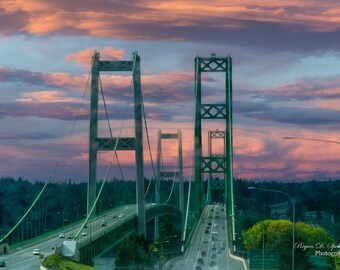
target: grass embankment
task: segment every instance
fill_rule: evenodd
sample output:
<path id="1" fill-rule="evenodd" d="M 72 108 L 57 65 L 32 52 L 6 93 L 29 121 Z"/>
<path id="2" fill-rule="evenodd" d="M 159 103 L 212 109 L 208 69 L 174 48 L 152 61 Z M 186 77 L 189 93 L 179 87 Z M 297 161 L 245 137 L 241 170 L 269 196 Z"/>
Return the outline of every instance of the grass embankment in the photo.
<path id="1" fill-rule="evenodd" d="M 96 268 L 87 265 L 81 264 L 75 261 L 66 258 L 61 255 L 52 255 L 47 257 L 46 257 L 43 263 L 43 266 L 49 269 L 68 270 L 70 269 L 75 270 L 95 270 Z"/>

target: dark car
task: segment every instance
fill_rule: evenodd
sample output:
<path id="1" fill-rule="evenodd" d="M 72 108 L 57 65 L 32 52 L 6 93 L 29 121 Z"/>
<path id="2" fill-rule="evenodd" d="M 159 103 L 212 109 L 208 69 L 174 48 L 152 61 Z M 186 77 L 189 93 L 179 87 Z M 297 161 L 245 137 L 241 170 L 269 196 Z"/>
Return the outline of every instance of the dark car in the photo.
<path id="1" fill-rule="evenodd" d="M 0 267 L 5 267 L 6 265 L 5 261 L 0 261 Z"/>

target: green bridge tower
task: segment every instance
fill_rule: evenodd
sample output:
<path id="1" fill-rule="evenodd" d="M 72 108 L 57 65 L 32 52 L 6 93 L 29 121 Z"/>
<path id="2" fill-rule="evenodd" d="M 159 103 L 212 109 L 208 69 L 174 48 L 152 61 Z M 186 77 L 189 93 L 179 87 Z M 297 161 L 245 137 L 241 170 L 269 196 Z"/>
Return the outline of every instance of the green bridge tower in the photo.
<path id="1" fill-rule="evenodd" d="M 214 173 L 222 173 L 224 176 L 224 200 L 226 207 L 226 214 L 229 231 L 229 238 L 233 244 L 235 241 L 234 209 L 233 192 L 233 149 L 232 126 L 232 60 L 230 56 L 226 57 L 217 57 L 214 53 L 209 57 L 203 57 L 197 56 L 195 59 L 195 96 L 196 102 L 195 106 L 194 155 L 195 203 L 195 207 L 196 217 L 201 214 L 203 207 L 206 202 L 214 201 L 211 195 L 210 181 L 208 181 L 208 194 L 204 194 L 203 184 L 205 172 L 210 175 Z M 209 73 L 216 72 L 225 73 L 225 99 L 220 104 L 202 104 L 202 73 Z M 202 145 L 202 120 L 219 120 L 224 121 L 225 127 L 225 132 L 209 132 L 209 156 L 203 156 Z M 222 155 L 213 155 L 211 151 L 211 139 L 216 137 L 224 138 L 224 150 Z"/>
<path id="2" fill-rule="evenodd" d="M 96 52 L 93 57 L 92 61 L 91 78 L 91 101 L 90 124 L 89 155 L 89 175 L 88 188 L 87 211 L 89 214 L 95 202 L 96 196 L 96 182 L 97 160 L 97 151 L 113 151 L 130 150 L 135 151 L 136 169 L 136 196 L 137 206 L 138 228 L 137 233 L 145 235 L 146 230 L 145 223 L 144 194 L 144 172 L 143 149 L 143 135 L 142 112 L 141 72 L 140 65 L 140 56 L 136 53 L 133 54 L 133 60 L 105 61 L 100 61 L 100 54 Z M 98 137 L 98 95 L 99 75 L 100 71 L 111 72 L 132 71 L 133 80 L 134 96 L 135 133 L 135 137 L 118 137 L 120 138 L 110 137 L 106 138 L 102 137 Z"/>

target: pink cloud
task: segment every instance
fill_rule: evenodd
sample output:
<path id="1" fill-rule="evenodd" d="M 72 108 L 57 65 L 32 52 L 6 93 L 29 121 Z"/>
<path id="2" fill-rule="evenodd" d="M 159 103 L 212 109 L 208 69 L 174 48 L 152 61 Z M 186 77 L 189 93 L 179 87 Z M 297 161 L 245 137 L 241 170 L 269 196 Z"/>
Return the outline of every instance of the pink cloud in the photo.
<path id="1" fill-rule="evenodd" d="M 28 92 L 22 93 L 22 97 L 17 99 L 16 101 L 19 102 L 23 102 L 28 103 L 32 102 L 41 103 L 48 103 L 69 102 L 80 102 L 80 98 L 67 98 L 63 93 L 55 91 L 41 91 L 37 92 Z"/>
<path id="2" fill-rule="evenodd" d="M 146 0 L 128 4 L 121 2 L 101 1 L 100 3 L 92 1 L 83 1 L 79 2 L 71 1 L 14 0 L 1 1 L 0 6 L 6 15 L 24 14 L 28 16 L 25 23 L 21 25 L 21 30 L 31 34 L 41 35 L 60 32 L 69 33 L 87 34 L 92 36 L 109 37 L 128 39 L 152 39 L 157 38 L 157 32 L 149 32 L 147 25 L 153 26 L 158 25 L 160 29 L 194 27 L 205 25 L 218 29 L 233 30 L 247 28 L 247 22 L 251 21 L 280 24 L 287 27 L 306 28 L 312 31 L 323 32 L 334 31 L 340 29 L 340 7 L 338 2 L 313 0 L 309 1 L 263 1 L 257 0 L 249 2 L 248 0 L 228 1 L 212 0 L 207 6 L 205 1 L 160 1 Z M 172 35 L 167 39 L 180 39 L 185 37 Z M 125 31 L 129 28 L 131 30 L 136 25 L 136 31 Z M 139 36 L 136 34 L 143 29 Z M 13 31 L 18 31 L 17 26 Z M 143 28 L 137 27 L 142 24 Z"/>
<path id="3" fill-rule="evenodd" d="M 235 177 L 249 179 L 293 180 L 310 180 L 318 175 L 319 180 L 331 178 L 336 179 L 339 173 L 338 162 L 340 157 L 339 150 L 340 145 L 332 143 L 322 142 L 315 142 L 307 140 L 286 140 L 282 137 L 289 136 L 294 136 L 302 138 L 316 138 L 320 139 L 340 141 L 331 131 L 321 131 L 317 132 L 299 128 L 287 127 L 262 127 L 261 130 L 255 129 L 252 130 L 245 127 L 237 126 L 234 130 L 234 173 Z"/>
<path id="4" fill-rule="evenodd" d="M 121 59 L 124 57 L 125 52 L 122 48 L 117 50 L 113 48 L 109 47 L 99 47 L 97 48 L 89 48 L 85 50 L 69 55 L 65 56 L 65 61 L 69 62 L 74 61 L 79 64 L 85 66 L 83 67 L 89 68 L 91 65 L 91 60 L 94 53 L 96 51 L 100 53 L 100 59 L 103 60 L 108 60 L 112 61 L 116 60 Z"/>

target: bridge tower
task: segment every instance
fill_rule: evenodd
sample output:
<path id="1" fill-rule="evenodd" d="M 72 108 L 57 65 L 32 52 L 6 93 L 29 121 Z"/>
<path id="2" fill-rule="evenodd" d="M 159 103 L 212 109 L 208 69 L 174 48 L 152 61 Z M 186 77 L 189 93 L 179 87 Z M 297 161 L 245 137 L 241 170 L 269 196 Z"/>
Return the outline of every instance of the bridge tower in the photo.
<path id="1" fill-rule="evenodd" d="M 180 129 L 177 133 L 162 133 L 160 129 L 158 133 L 157 156 L 157 168 L 156 175 L 157 179 L 156 184 L 156 203 L 157 205 L 161 204 L 160 187 L 162 179 L 172 179 L 173 181 L 177 180 L 179 184 L 179 200 L 180 220 L 180 224 L 182 236 L 183 238 L 184 224 L 184 218 L 185 214 L 184 209 L 184 187 L 183 168 L 182 145 L 182 137 Z M 178 170 L 174 171 L 164 171 L 161 166 L 162 160 L 162 140 L 173 140 L 178 139 Z M 160 218 L 156 217 L 155 222 L 155 240 L 158 235 L 159 229 L 159 219 Z"/>
<path id="2" fill-rule="evenodd" d="M 214 195 L 224 193 L 225 189 L 225 178 L 226 174 L 224 172 L 223 168 L 216 167 L 212 170 L 208 169 L 209 173 L 208 179 L 207 196 L 206 202 L 210 204 L 213 200 Z M 220 159 L 222 162 L 226 155 L 225 150 L 226 150 L 225 143 L 225 131 L 221 131 L 217 129 L 218 130 L 212 131 L 208 131 L 208 152 L 209 156 L 212 160 L 215 159 Z M 218 153 L 215 153 L 216 148 L 217 147 L 213 148 L 214 142 L 222 141 L 223 146 Z M 222 177 L 216 178 L 215 177 L 217 173 L 218 171 L 221 176 L 222 173 Z M 212 174 L 214 170 L 216 174 Z M 218 200 L 218 198 L 214 198 L 214 200 Z M 219 193 L 215 191 L 220 191 Z M 222 153 L 220 152 L 222 149 Z M 220 146 L 220 144 L 217 145 Z"/>
<path id="3" fill-rule="evenodd" d="M 203 174 L 224 173 L 224 198 L 227 210 L 226 212 L 228 223 L 231 226 L 230 231 L 232 236 L 232 240 L 235 240 L 233 189 L 233 159 L 232 126 L 232 60 L 230 56 L 226 57 L 217 57 L 214 53 L 209 57 L 203 57 L 197 56 L 195 59 L 195 96 L 196 100 L 195 111 L 195 125 L 194 136 L 195 140 L 194 144 L 195 148 L 194 158 L 195 200 L 195 210 L 198 215 L 202 213 L 203 184 L 202 186 Z M 224 121 L 225 126 L 224 147 L 224 154 L 221 156 L 211 155 L 204 157 L 202 153 L 202 120 L 220 120 Z M 225 98 L 222 104 L 202 104 L 202 88 L 201 77 L 203 72 L 221 72 L 225 73 Z M 218 136 L 222 134 L 212 132 L 209 135 L 213 137 Z"/>
<path id="4" fill-rule="evenodd" d="M 87 213 L 89 214 L 96 200 L 96 183 L 97 161 L 97 151 L 103 151 L 114 150 L 118 151 L 125 150 L 130 150 L 135 151 L 136 169 L 136 199 L 137 203 L 138 233 L 145 235 L 146 230 L 145 225 L 144 192 L 144 172 L 143 149 L 143 140 L 142 107 L 140 56 L 136 53 L 133 54 L 133 60 L 105 61 L 101 61 L 99 52 L 95 52 L 92 59 L 91 78 L 91 101 L 90 124 L 89 149 L 89 173 L 87 207 Z M 135 133 L 135 137 L 98 137 L 98 95 L 99 73 L 102 71 L 108 72 L 132 71 L 134 94 Z"/>

